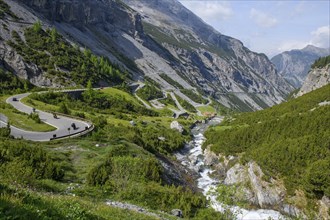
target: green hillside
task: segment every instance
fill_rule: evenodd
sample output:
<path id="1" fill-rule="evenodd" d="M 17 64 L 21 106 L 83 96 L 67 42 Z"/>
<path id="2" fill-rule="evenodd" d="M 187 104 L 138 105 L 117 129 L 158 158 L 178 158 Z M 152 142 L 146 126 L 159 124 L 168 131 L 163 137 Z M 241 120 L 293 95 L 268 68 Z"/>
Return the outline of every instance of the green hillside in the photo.
<path id="1" fill-rule="evenodd" d="M 191 140 L 188 134 L 183 135 L 176 131 L 169 128 L 171 118 L 160 116 L 158 112 L 144 108 L 132 95 L 120 89 L 111 88 L 100 90 L 87 90 L 78 97 L 72 97 L 63 93 L 49 92 L 31 95 L 24 102 L 39 109 L 61 111 L 91 120 L 96 127 L 93 132 L 84 137 L 41 143 L 37 143 L 21 140 L 15 140 L 8 137 L 8 128 L 0 128 L 0 219 L 152 219 L 158 219 L 152 216 L 113 207 L 108 207 L 105 203 L 107 199 L 138 205 L 169 219 L 175 218 L 167 214 L 173 209 L 181 209 L 186 218 L 195 219 L 211 219 L 214 215 L 218 219 L 223 219 L 223 215 L 208 208 L 208 203 L 202 194 L 193 190 L 193 180 L 188 176 L 183 176 L 180 181 L 185 181 L 188 185 L 183 185 L 170 177 L 169 171 L 161 165 L 161 158 L 166 161 L 175 162 L 172 152 L 184 146 L 185 142 Z M 180 123 L 187 129 L 192 124 L 191 120 L 180 119 Z M 129 124 L 132 119 L 136 125 Z M 166 213 L 159 213 L 162 209 Z"/>
<path id="2" fill-rule="evenodd" d="M 94 131 L 82 137 L 40 143 L 10 138 L 10 128 L 0 128 L 0 219 L 150 219 L 157 219 L 157 217 L 109 206 L 105 203 L 108 199 L 137 205 L 167 219 L 177 219 L 169 214 L 172 209 L 181 209 L 186 219 L 223 219 L 223 215 L 210 209 L 205 196 L 196 190 L 192 177 L 177 168 L 173 152 L 183 147 L 191 138 L 187 132 L 194 119 L 179 119 L 180 124 L 186 129 L 182 134 L 170 128 L 170 123 L 174 120 L 169 109 L 147 109 L 129 91 L 127 84 L 128 74 L 105 58 L 96 56 L 88 49 L 82 50 L 68 42 L 54 29 L 43 30 L 40 21 L 21 32 L 11 31 L 12 39 L 9 43 L 23 58 L 25 62 L 36 64 L 52 82 L 65 86 L 74 85 L 78 87 L 87 86 L 88 89 L 81 94 L 71 95 L 50 90 L 43 93 L 34 93 L 32 89 L 39 90 L 28 82 L 18 78 L 3 68 L 0 69 L 0 87 L 1 113 L 7 115 L 11 124 L 27 130 L 47 130 L 47 128 L 39 127 L 26 115 L 21 114 L 4 102 L 8 96 L 3 95 L 32 92 L 30 96 L 23 99 L 23 103 L 39 110 L 58 112 L 92 121 L 95 126 Z M 138 94 L 145 100 L 163 97 L 163 93 L 150 81 Z M 100 81 L 112 85 L 121 85 L 116 87 L 93 90 L 91 85 L 97 85 Z M 176 177 L 162 165 L 163 160 L 174 167 Z"/>
<path id="3" fill-rule="evenodd" d="M 72 45 L 54 29 L 49 29 L 43 30 L 41 22 L 39 20 L 31 27 L 26 28 L 24 32 L 24 39 L 15 31 L 11 31 L 12 39 L 9 43 L 24 59 L 25 62 L 36 64 L 44 73 L 45 71 L 47 77 L 57 83 L 64 85 L 69 85 L 68 80 L 77 84 L 85 86 L 89 80 L 94 84 L 96 84 L 100 81 L 104 81 L 108 84 L 117 84 L 123 82 L 126 77 L 126 73 L 121 72 L 119 68 L 114 65 L 106 58 L 96 56 L 88 49 L 82 50 L 76 45 Z"/>
<path id="4" fill-rule="evenodd" d="M 228 118 L 219 126 L 209 129 L 206 134 L 207 140 L 204 146 L 212 145 L 211 148 L 214 152 L 229 155 L 240 155 L 243 163 L 253 160 L 257 162 L 269 176 L 279 176 L 283 178 L 289 193 L 293 194 L 295 189 L 303 189 L 307 194 L 309 198 L 320 198 L 324 195 L 330 196 L 330 113 L 330 104 L 323 104 L 330 99 L 330 84 L 324 87 L 298 98 L 262 111 L 235 115 L 233 118 Z"/>

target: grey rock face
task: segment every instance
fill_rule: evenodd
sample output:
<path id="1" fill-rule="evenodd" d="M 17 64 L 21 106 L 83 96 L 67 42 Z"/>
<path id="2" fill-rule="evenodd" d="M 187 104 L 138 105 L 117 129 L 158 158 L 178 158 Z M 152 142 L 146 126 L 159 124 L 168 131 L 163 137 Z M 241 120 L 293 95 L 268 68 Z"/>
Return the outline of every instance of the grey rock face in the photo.
<path id="1" fill-rule="evenodd" d="M 295 201 L 296 197 L 287 197 L 286 190 L 283 181 L 269 177 L 267 178 L 258 164 L 252 161 L 244 165 L 240 164 L 237 159 L 231 156 L 227 157 L 223 155 L 218 155 L 218 163 L 213 165 L 216 169 L 216 171 L 224 172 L 224 175 L 218 175 L 221 182 L 226 185 L 232 186 L 236 186 L 237 189 L 234 196 L 241 201 L 249 202 L 248 203 L 261 208 L 270 208 L 275 209 L 290 216 L 300 217 L 306 219 L 303 212 L 293 204 L 288 204 L 286 200 L 291 200 Z M 327 210 L 326 205 L 322 204 L 324 206 L 323 210 Z M 205 149 L 204 155 L 211 154 L 209 153 L 205 154 L 206 150 Z M 232 164 L 231 167 L 227 165 Z"/>
<path id="2" fill-rule="evenodd" d="M 261 179 L 264 175 L 264 174 L 261 169 L 257 164 L 253 163 L 249 163 L 248 166 L 248 174 L 253 192 L 255 192 L 259 206 L 262 207 L 273 206 L 277 204 L 281 204 L 281 203 L 284 198 L 285 192 L 285 188 L 279 184 L 277 184 L 275 180 L 270 180 L 270 182 L 268 182 Z"/>
<path id="3" fill-rule="evenodd" d="M 282 77 L 277 74 L 274 66 L 265 55 L 255 53 L 244 47 L 242 43 L 235 39 L 221 34 L 205 23 L 199 18 L 180 4 L 177 0 L 126 0 L 122 1 L 110 0 L 83 0 L 79 1 L 73 0 L 22 0 L 17 3 L 27 6 L 19 10 L 33 10 L 37 17 L 50 26 L 55 26 L 64 36 L 70 36 L 70 40 L 77 42 L 83 47 L 89 48 L 95 53 L 106 57 L 126 69 L 132 74 L 134 79 L 140 79 L 143 74 L 152 78 L 165 90 L 173 90 L 178 95 L 196 106 L 198 105 L 162 78 L 159 74 L 164 73 L 184 87 L 190 89 L 198 89 L 206 95 L 211 95 L 226 106 L 242 110 L 256 110 L 279 103 L 284 100 L 285 95 L 293 89 Z M 18 4 L 10 0 L 5 0 L 11 4 Z"/>
<path id="4" fill-rule="evenodd" d="M 330 48 L 327 49 L 315 47 L 315 46 L 310 45 L 300 50 L 295 50 L 287 51 L 273 57 L 271 60 L 275 65 L 280 75 L 281 75 L 297 88 L 301 87 L 309 71 L 311 66 L 314 62 L 316 60 L 320 57 L 326 56 L 330 54 Z"/>
<path id="5" fill-rule="evenodd" d="M 329 213 L 330 207 L 330 201 L 329 197 L 328 197 L 324 195 L 320 201 L 319 200 L 320 210 L 319 215 L 321 220 L 322 219 L 330 219 L 330 211 Z"/>
<path id="6" fill-rule="evenodd" d="M 33 64 L 29 64 L 23 61 L 23 58 L 14 50 L 10 47 L 4 44 L 5 43 L 0 43 L 0 65 L 4 67 L 6 69 L 12 72 L 20 78 L 28 80 L 34 84 L 41 87 L 58 87 L 62 86 L 58 84 L 48 78 L 45 77 L 42 72 L 38 67 L 37 65 Z"/>
<path id="7" fill-rule="evenodd" d="M 307 77 L 299 92 L 298 91 L 297 96 L 300 96 L 307 93 L 326 85 L 330 83 L 330 65 L 329 63 L 326 67 L 322 68 L 315 68 L 313 69 L 309 72 Z"/>
<path id="8" fill-rule="evenodd" d="M 230 185 L 239 183 L 243 183 L 247 181 L 248 176 L 247 169 L 242 165 L 238 163 L 231 168 L 227 171 L 225 181 L 224 179 L 224 183 L 227 185 Z"/>
<path id="9" fill-rule="evenodd" d="M 70 0 L 66 1 L 58 0 L 22 0 L 21 2 L 37 10 L 52 22 L 61 22 L 73 24 L 77 27 L 84 29 L 85 26 L 95 26 L 103 28 L 108 31 L 115 31 L 118 29 L 124 30 L 134 36 L 136 30 L 137 31 L 142 28 L 139 22 L 140 16 L 116 1 L 112 0 L 88 0 L 78 1 Z"/>
<path id="10" fill-rule="evenodd" d="M 213 95 L 220 100 L 227 106 L 235 107 L 243 103 L 251 109 L 259 109 L 265 106 L 269 106 L 281 102 L 284 96 L 290 92 L 293 88 L 277 74 L 275 68 L 265 55 L 255 53 L 249 50 L 239 41 L 235 39 L 221 34 L 205 23 L 175 0 L 151 1 L 143 0 L 139 1 L 133 0 L 124 0 L 128 5 L 141 14 L 144 25 L 144 32 L 169 52 L 171 56 L 163 57 L 171 66 L 168 68 L 161 64 L 156 65 L 149 77 L 156 78 L 155 73 L 163 72 L 169 75 L 173 79 L 185 87 L 187 86 L 181 83 L 183 79 L 192 86 L 203 90 L 205 93 Z M 228 94 L 236 96 L 242 103 L 236 103 L 228 97 Z M 140 64 L 146 66 L 153 65 L 147 61 Z M 155 49 L 149 47 L 150 51 Z"/>

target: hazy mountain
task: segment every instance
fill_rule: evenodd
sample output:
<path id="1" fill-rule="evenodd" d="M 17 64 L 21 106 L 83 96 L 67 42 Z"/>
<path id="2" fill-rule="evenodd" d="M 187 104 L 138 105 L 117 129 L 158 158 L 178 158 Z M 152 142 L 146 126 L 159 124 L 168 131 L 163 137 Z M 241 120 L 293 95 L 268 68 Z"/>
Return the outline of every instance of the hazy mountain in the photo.
<path id="1" fill-rule="evenodd" d="M 305 79 L 311 66 L 314 62 L 316 60 L 321 57 L 326 56 L 330 54 L 330 49 L 319 48 L 311 45 L 309 45 L 304 48 L 300 50 L 298 49 L 293 50 L 284 52 L 273 57 L 271 60 L 275 65 L 280 75 L 281 75 L 297 88 L 301 87 L 301 86 Z"/>

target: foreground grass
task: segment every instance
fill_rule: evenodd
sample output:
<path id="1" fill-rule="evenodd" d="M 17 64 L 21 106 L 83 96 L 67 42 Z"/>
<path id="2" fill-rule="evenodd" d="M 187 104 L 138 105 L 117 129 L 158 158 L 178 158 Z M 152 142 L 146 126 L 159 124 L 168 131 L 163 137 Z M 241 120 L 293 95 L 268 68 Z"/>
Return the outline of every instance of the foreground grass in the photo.
<path id="1" fill-rule="evenodd" d="M 19 189 L 0 184 L 1 193 L 0 196 L 0 219 L 56 219 L 97 219 L 128 220 L 132 219 L 141 220 L 157 219 L 156 217 L 148 216 L 147 215 L 124 209 L 116 208 L 109 206 L 101 202 L 96 202 L 73 196 L 63 195 L 58 195 L 50 193 L 42 193 L 24 189 Z"/>

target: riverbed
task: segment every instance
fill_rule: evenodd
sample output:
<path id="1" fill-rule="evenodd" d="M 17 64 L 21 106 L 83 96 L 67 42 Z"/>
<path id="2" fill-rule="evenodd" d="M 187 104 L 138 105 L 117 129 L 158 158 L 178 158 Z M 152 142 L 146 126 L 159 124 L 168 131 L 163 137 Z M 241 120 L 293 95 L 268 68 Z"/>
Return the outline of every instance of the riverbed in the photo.
<path id="1" fill-rule="evenodd" d="M 221 203 L 217 201 L 214 191 L 217 185 L 222 184 L 220 181 L 210 175 L 215 171 L 210 167 L 205 165 L 204 156 L 202 146 L 205 140 L 204 133 L 208 127 L 219 124 L 223 119 L 223 117 L 215 117 L 210 120 L 203 123 L 196 124 L 196 125 L 191 131 L 193 136 L 193 140 L 188 144 L 180 151 L 175 154 L 177 158 L 187 169 L 193 170 L 199 174 L 199 178 L 197 180 L 197 185 L 210 202 L 210 206 L 217 211 L 222 212 L 226 210 L 230 210 L 235 215 L 238 220 L 251 220 L 286 219 L 282 214 L 277 211 L 271 210 L 262 209 L 254 210 L 248 210 L 235 206 L 228 206 Z"/>

